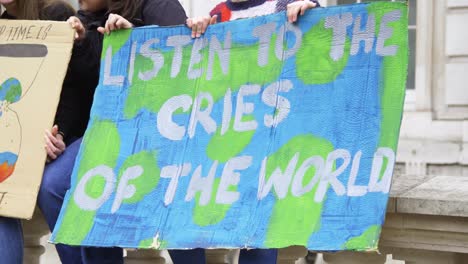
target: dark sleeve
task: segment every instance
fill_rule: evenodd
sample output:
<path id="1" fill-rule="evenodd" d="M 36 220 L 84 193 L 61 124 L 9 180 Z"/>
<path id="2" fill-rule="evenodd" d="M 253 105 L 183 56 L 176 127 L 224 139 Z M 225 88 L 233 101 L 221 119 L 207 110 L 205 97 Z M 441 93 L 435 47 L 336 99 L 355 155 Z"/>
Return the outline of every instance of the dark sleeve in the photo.
<path id="1" fill-rule="evenodd" d="M 142 17 L 144 25 L 152 25 L 167 26 L 182 25 L 186 23 L 187 17 L 185 11 L 182 6 L 178 0 L 147 0 L 144 4 L 142 11 Z"/>
<path id="2" fill-rule="evenodd" d="M 52 3 L 47 6 L 42 10 L 41 11 L 41 20 L 63 21 L 66 21 L 69 17 L 73 16 L 77 13 L 76 12 L 73 7 L 69 4 L 63 1 L 57 1 Z"/>
<path id="3" fill-rule="evenodd" d="M 88 30 L 86 38 L 74 43 L 72 55 L 69 65 L 67 73 L 63 84 L 59 103 L 55 119 L 55 124 L 57 124 L 60 132 L 64 134 L 65 142 L 74 137 L 78 137 L 82 136 L 87 126 L 95 89 L 99 82 L 100 57 L 100 53 L 102 49 L 102 35 L 95 30 Z"/>
<path id="4" fill-rule="evenodd" d="M 79 93 L 79 85 L 80 81 L 75 79 L 76 73 L 76 61 L 77 57 L 73 55 L 72 56 L 62 88 L 60 99 L 55 118 L 55 123 L 58 127 L 60 132 L 64 136 L 65 142 L 69 139 L 72 133 L 73 126 L 79 119 L 79 101 L 80 94 Z M 76 45 L 74 46 L 74 53 L 76 49 Z"/>

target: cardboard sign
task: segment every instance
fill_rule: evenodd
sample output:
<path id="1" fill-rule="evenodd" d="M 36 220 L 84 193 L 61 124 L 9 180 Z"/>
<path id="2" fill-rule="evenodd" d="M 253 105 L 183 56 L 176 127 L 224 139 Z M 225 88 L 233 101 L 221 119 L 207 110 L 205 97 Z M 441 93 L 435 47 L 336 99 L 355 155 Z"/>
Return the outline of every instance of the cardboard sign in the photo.
<path id="1" fill-rule="evenodd" d="M 66 73 L 73 43 L 73 31 L 67 23 L 51 22 L 8 20 L 0 20 L 0 216 L 5 216 L 28 219 L 32 217 L 38 191 L 41 180 L 46 158 L 44 135 L 44 130 L 52 127 L 64 77 Z"/>
<path id="2" fill-rule="evenodd" d="M 211 26 L 203 38 L 192 40 L 186 27 L 164 28 L 148 27 L 114 33 L 106 39 L 102 55 L 101 80 L 96 92 L 91 118 L 74 170 L 71 188 L 52 238 L 53 242 L 89 246 L 115 246 L 135 248 L 277 248 L 301 244 L 312 250 L 375 250 L 384 219 L 394 164 L 404 100 L 408 53 L 407 32 L 407 6 L 401 3 L 386 2 L 317 9 L 310 11 L 295 24 L 287 23 L 285 13 Z"/>

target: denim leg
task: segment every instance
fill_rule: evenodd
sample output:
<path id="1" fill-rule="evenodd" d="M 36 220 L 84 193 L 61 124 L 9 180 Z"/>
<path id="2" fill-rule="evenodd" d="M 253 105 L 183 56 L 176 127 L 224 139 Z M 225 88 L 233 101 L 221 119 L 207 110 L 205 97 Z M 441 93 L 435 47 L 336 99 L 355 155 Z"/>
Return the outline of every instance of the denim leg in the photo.
<path id="1" fill-rule="evenodd" d="M 253 249 L 249 250 L 243 249 L 240 251 L 239 264 L 276 264 L 277 262 L 277 258 L 278 250 L 276 249 Z"/>
<path id="2" fill-rule="evenodd" d="M 67 191 L 70 187 L 71 176 L 75 160 L 81 143 L 81 138 L 67 147 L 65 152 L 54 161 L 46 165 L 38 197 L 38 205 L 42 212 L 50 229 L 53 230 L 57 220 Z M 81 248 L 64 245 L 56 245 L 57 251 L 62 263 L 73 264 L 82 264 Z"/>
<path id="3" fill-rule="evenodd" d="M 71 177 L 76 157 L 78 153 L 82 139 L 78 139 L 70 145 L 62 155 L 56 160 L 46 166 L 39 194 L 38 201 L 39 206 L 42 211 L 51 230 L 53 230 L 59 215 L 64 199 L 66 192 L 70 189 Z M 71 264 L 99 264 L 116 264 L 123 263 L 123 249 L 119 248 L 74 247 L 65 245 L 55 245 L 62 263 Z"/>
<path id="4" fill-rule="evenodd" d="M 0 253 L 1 263 L 18 264 L 22 264 L 23 260 L 23 235 L 22 230 L 21 221 L 17 219 L 4 217 L 0 217 Z"/>
<path id="5" fill-rule="evenodd" d="M 206 263 L 205 256 L 205 250 L 200 248 L 196 248 L 198 249 L 184 250 L 169 250 L 169 254 L 174 264 L 204 264 Z"/>

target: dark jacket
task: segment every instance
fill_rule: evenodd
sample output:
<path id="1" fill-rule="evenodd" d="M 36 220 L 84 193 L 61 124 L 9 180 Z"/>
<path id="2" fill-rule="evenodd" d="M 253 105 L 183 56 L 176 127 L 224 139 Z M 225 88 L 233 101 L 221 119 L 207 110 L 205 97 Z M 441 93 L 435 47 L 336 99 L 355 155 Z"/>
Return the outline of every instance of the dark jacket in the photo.
<path id="1" fill-rule="evenodd" d="M 58 126 L 60 133 L 62 133 L 66 142 L 83 135 L 86 128 L 93 99 L 94 92 L 99 80 L 100 58 L 103 37 L 97 30 L 98 27 L 104 25 L 107 18 L 106 11 L 92 13 L 79 10 L 77 16 L 84 25 L 86 29 L 86 37 L 81 41 L 76 41 L 73 47 L 72 55 L 64 82 L 56 115 L 55 122 Z"/>
<path id="2" fill-rule="evenodd" d="M 60 131 L 65 137 L 65 141 L 82 136 L 86 129 L 89 118 L 95 90 L 99 82 L 99 72 L 103 37 L 97 31 L 97 27 L 104 25 L 107 17 L 103 12 L 93 14 L 79 11 L 78 16 L 87 29 L 87 34 L 84 40 L 75 44 L 68 72 L 64 84 L 59 105 L 56 116 L 56 122 Z M 186 20 L 186 15 L 184 9 L 177 0 L 144 0 L 138 16 L 130 20 L 135 26 L 152 25 L 167 26 L 185 24 Z"/>

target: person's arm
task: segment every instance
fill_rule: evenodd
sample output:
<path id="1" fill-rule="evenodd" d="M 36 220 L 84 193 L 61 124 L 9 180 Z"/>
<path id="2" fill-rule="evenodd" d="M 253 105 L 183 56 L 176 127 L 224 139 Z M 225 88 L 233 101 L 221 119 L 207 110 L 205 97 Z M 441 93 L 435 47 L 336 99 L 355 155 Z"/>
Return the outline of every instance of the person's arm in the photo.
<path id="1" fill-rule="evenodd" d="M 55 118 L 55 123 L 58 127 L 58 131 L 63 136 L 65 140 L 69 139 L 72 129 L 73 125 L 77 120 L 79 116 L 77 109 L 79 109 L 79 89 L 78 84 L 81 83 L 73 78 L 73 67 L 70 65 L 62 87 L 59 104 L 57 110 Z"/>
<path id="2" fill-rule="evenodd" d="M 69 124 L 66 122 L 62 122 L 60 117 L 57 120 L 57 116 L 61 115 L 60 110 L 56 115 L 56 125 L 53 126 L 50 131 L 46 130 L 44 135 L 45 143 L 45 149 L 47 153 L 47 160 L 49 161 L 54 160 L 64 152 L 66 147 L 65 142 L 65 132 L 62 132 L 68 130 Z M 61 1 L 58 1 L 46 6 L 41 10 L 40 15 L 41 20 L 63 21 L 67 21 L 68 18 L 75 15 L 76 13 L 72 6 L 65 2 Z M 67 76 L 69 75 L 70 67 L 67 72 Z M 62 95 L 64 90 L 62 88 Z"/>
<path id="3" fill-rule="evenodd" d="M 74 89 L 69 85 L 75 82 L 72 79 L 71 71 L 71 67 L 69 66 L 61 92 L 60 99 L 55 118 L 54 125 L 50 131 L 48 130 L 45 131 L 45 149 L 47 153 L 48 159 L 47 157 L 48 162 L 56 159 L 65 151 L 66 147 L 65 142 L 71 130 L 74 120 L 73 116 L 77 114 L 74 110 L 76 110 L 76 100 L 73 100 L 74 94 L 73 96 Z"/>

